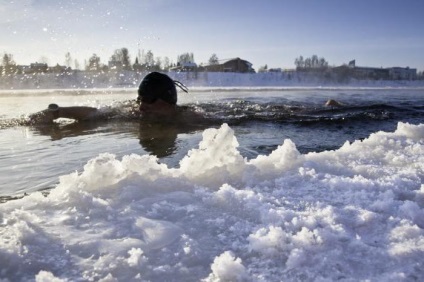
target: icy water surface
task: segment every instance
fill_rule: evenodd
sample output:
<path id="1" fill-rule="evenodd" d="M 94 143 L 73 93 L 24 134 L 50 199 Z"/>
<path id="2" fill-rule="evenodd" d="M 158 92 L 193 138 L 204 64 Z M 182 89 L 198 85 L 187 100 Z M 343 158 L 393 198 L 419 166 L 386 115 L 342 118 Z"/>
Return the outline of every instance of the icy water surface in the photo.
<path id="1" fill-rule="evenodd" d="M 61 90 L 6 92 L 0 93 L 0 100 L 2 107 L 0 142 L 1 173 L 0 178 L 0 196 L 28 193 L 53 187 L 58 182 L 58 176 L 71 171 L 80 170 L 88 160 L 103 152 L 113 153 L 120 157 L 129 154 L 150 154 L 158 156 L 161 162 L 175 168 L 189 150 L 196 147 L 201 138 L 202 131 L 209 127 L 218 127 L 225 122 L 234 130 L 238 140 L 240 153 L 249 159 L 254 158 L 261 154 L 268 154 L 282 144 L 284 139 L 291 139 L 301 153 L 316 152 L 337 149 L 346 142 L 362 139 L 379 130 L 394 131 L 398 121 L 410 122 L 415 124 L 423 122 L 424 108 L 423 90 L 392 90 L 388 89 L 362 90 L 277 89 L 273 91 L 257 89 L 240 89 L 230 91 L 194 91 L 190 94 L 180 94 L 179 103 L 207 117 L 212 122 L 190 127 L 152 124 L 141 121 L 117 118 L 106 121 L 75 124 L 60 124 L 53 126 L 15 126 L 6 124 L 12 119 L 18 118 L 43 109 L 50 103 L 57 103 L 63 106 L 88 105 L 101 108 L 111 106 L 121 108 L 120 102 L 135 98 L 135 90 L 112 91 L 108 90 L 86 91 Z M 340 108 L 331 108 L 323 106 L 328 99 L 336 99 L 346 105 Z"/>
<path id="2" fill-rule="evenodd" d="M 87 93 L 61 92 L 13 94 L 3 92 L 0 98 L 2 109 L 0 139 L 0 194 L 5 202 L 0 204 L 0 280 L 11 281 L 377 281 L 424 281 L 424 249 L 424 102 L 422 90 L 392 89 L 340 89 L 276 90 L 240 89 L 236 91 L 194 91 L 180 96 L 180 104 L 205 116 L 205 122 L 186 125 L 168 124 L 128 119 L 124 101 L 134 97 L 132 91 Z M 25 126 L 21 116 L 43 109 L 52 101 L 62 105 L 89 105 L 107 109 L 111 106 L 122 107 L 116 116 L 106 121 L 83 123 L 62 122 L 52 126 Z M 328 108 L 323 105 L 330 98 L 345 104 L 340 108 Z"/>

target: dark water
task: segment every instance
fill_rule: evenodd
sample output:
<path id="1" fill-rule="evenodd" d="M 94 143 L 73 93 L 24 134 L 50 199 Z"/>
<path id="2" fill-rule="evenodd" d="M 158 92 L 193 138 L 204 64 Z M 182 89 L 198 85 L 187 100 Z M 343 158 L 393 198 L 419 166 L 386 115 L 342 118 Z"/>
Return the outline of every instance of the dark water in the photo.
<path id="1" fill-rule="evenodd" d="M 376 131 L 394 131 L 399 121 L 415 124 L 424 123 L 424 91 L 401 92 L 395 94 L 388 91 L 383 91 L 372 94 L 375 96 L 365 96 L 361 94 L 346 95 L 342 107 L 327 107 L 322 102 L 322 97 L 312 96 L 301 99 L 293 100 L 277 97 L 273 97 L 263 101 L 259 98 L 248 100 L 230 100 L 217 103 L 200 105 L 203 111 L 210 116 L 219 117 L 244 135 L 241 146 L 248 157 L 253 157 L 259 154 L 268 154 L 281 144 L 281 140 L 288 138 L 295 142 L 299 151 L 303 153 L 337 149 L 347 141 L 353 141 L 365 138 Z"/>
<path id="2" fill-rule="evenodd" d="M 345 143 L 366 138 L 371 134 L 378 131 L 394 131 L 399 121 L 415 124 L 424 123 L 424 89 L 380 89 L 378 90 L 317 90 L 301 91 L 297 90 L 265 91 L 238 91 L 218 93 L 195 93 L 180 101 L 187 111 L 195 112 L 205 118 L 201 120 L 185 120 L 184 124 L 176 122 L 155 122 L 122 118 L 125 114 L 125 103 L 118 103 L 113 106 L 122 107 L 119 115 L 107 120 L 82 123 L 46 125 L 24 125 L 12 122 L 15 117 L 8 114 L 1 116 L 0 143 L 0 196 L 18 194 L 52 188 L 58 181 L 58 176 L 81 170 L 86 162 L 101 153 L 112 153 L 119 157 L 130 154 L 150 154 L 158 156 L 160 161 L 171 167 L 178 167 L 180 161 L 190 150 L 197 147 L 202 138 L 202 132 L 209 127 L 216 128 L 227 122 L 235 132 L 241 154 L 250 160 L 261 154 L 268 154 L 277 148 L 286 139 L 291 139 L 301 153 L 316 152 L 337 149 Z M 12 112 L 20 103 L 19 99 L 4 100 L 5 112 Z M 334 99 L 344 104 L 342 107 L 327 107 L 323 104 L 329 99 Z M 38 103 L 34 96 L 32 103 L 44 108 L 46 98 Z M 75 97 L 60 97 L 62 106 L 68 100 L 75 101 Z M 28 113 L 35 112 L 26 108 L 24 112 Z M 127 100 L 128 95 L 120 98 Z"/>

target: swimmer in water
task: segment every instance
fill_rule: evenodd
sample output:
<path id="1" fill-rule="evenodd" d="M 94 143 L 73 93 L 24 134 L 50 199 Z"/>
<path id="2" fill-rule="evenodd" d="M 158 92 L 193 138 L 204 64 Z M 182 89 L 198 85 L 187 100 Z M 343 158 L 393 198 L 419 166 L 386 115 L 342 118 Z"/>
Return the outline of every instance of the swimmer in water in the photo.
<path id="1" fill-rule="evenodd" d="M 175 86 L 181 88 L 184 92 L 188 93 L 187 89 L 182 83 L 173 80 L 165 74 L 157 72 L 152 72 L 144 77 L 138 88 L 138 96 L 136 101 L 140 115 L 149 116 L 167 116 L 172 117 L 178 112 L 177 107 L 177 91 Z M 79 121 L 87 121 L 91 120 L 102 119 L 102 114 L 97 108 L 82 106 L 60 107 L 56 104 L 50 104 L 47 109 L 30 115 L 29 118 L 31 123 L 42 124 L 53 123 L 54 120 L 58 118 L 64 118 L 73 119 Z"/>
<path id="2" fill-rule="evenodd" d="M 50 136 L 54 140 L 82 134 L 90 134 L 94 128 L 108 121 L 132 120 L 137 122 L 134 127 L 129 126 L 129 131 L 137 136 L 144 150 L 159 157 L 164 157 L 174 153 L 177 147 L 176 142 L 178 134 L 192 132 L 221 124 L 220 120 L 216 121 L 206 117 L 186 106 L 177 106 L 177 86 L 187 93 L 187 88 L 179 82 L 173 80 L 167 75 L 156 72 L 152 72 L 145 76 L 139 86 L 137 99 L 129 102 L 128 116 L 112 109 L 112 114 L 93 107 L 78 106 L 72 107 L 60 107 L 56 104 L 50 104 L 47 109 L 33 114 L 29 118 L 29 123 L 42 134 Z M 57 127 L 53 121 L 59 118 L 67 118 L 79 121 Z"/>

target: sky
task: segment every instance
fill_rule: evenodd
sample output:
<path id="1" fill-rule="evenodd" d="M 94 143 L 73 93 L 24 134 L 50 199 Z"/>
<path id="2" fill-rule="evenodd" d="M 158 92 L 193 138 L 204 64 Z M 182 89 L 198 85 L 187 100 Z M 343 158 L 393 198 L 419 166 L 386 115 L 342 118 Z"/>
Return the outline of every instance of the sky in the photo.
<path id="1" fill-rule="evenodd" d="M 265 65 L 269 68 L 295 68 L 294 61 L 298 56 L 309 57 L 315 55 L 326 58 L 330 66 L 341 65 L 355 59 L 358 66 L 382 67 L 409 67 L 424 71 L 424 0 L 357 0 L 353 1 L 333 0 L 220 0 L 207 1 L 185 0 L 0 0 L 0 53 L 12 54 L 16 64 L 27 64 L 44 61 L 50 65 L 65 64 L 65 54 L 69 52 L 73 60 L 77 60 L 82 67 L 92 54 L 97 54 L 105 65 L 116 49 L 127 48 L 132 62 L 140 51 L 151 50 L 155 57 L 168 57 L 174 64 L 181 53 L 193 53 L 196 64 L 207 63 L 213 53 L 221 60 L 237 57 L 250 61 L 256 70 Z"/>

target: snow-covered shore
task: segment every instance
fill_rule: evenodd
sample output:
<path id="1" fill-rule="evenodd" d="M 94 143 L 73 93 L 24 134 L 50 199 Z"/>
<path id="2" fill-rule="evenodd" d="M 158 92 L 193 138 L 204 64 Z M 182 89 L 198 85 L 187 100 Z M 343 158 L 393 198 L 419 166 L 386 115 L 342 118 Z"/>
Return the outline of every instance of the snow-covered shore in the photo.
<path id="1" fill-rule="evenodd" d="M 206 87 L 220 88 L 261 87 L 320 87 L 329 88 L 336 87 L 369 88 L 424 88 L 424 80 L 418 80 L 410 81 L 402 80 L 398 81 L 380 80 L 350 80 L 346 82 L 338 82 L 330 79 L 325 80 L 309 75 L 298 73 L 271 72 L 265 73 L 227 73 L 205 72 L 193 73 L 183 72 L 179 73 L 171 72 L 168 74 L 174 79 L 180 81 L 189 87 L 195 87 L 200 89 Z M 83 89 L 106 88 L 135 88 L 147 73 L 126 72 L 93 73 L 89 72 L 78 72 L 58 74 L 18 75 L 6 77 L 0 77 L 0 90 L 51 89 Z"/>

